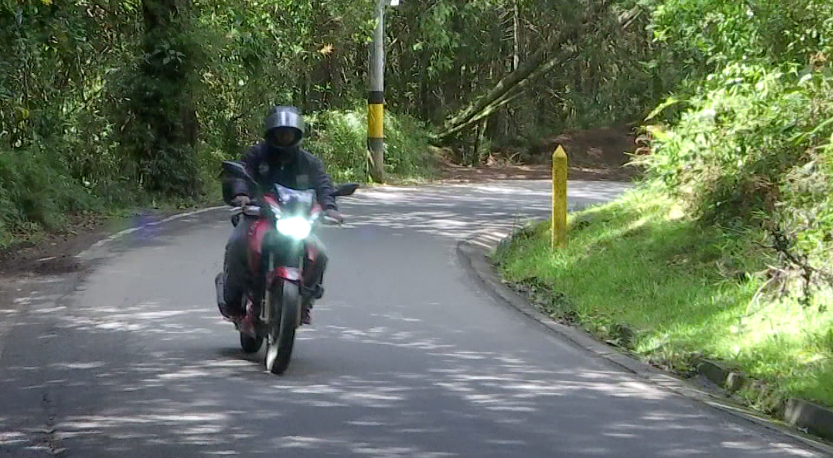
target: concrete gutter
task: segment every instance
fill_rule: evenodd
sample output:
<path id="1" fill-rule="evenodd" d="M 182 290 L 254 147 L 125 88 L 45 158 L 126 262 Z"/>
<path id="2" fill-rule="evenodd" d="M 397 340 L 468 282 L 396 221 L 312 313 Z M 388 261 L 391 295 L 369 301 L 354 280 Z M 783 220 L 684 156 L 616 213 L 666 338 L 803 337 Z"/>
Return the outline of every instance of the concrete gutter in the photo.
<path id="1" fill-rule="evenodd" d="M 788 424 L 828 440 L 833 440 L 833 411 L 811 402 L 799 399 L 789 399 L 777 409 L 776 417 Z M 728 368 L 718 361 L 703 359 L 698 363 L 698 372 L 720 387 L 732 393 L 744 388 L 758 392 L 764 396 L 764 388 L 762 384 L 756 383 L 742 373 Z"/>

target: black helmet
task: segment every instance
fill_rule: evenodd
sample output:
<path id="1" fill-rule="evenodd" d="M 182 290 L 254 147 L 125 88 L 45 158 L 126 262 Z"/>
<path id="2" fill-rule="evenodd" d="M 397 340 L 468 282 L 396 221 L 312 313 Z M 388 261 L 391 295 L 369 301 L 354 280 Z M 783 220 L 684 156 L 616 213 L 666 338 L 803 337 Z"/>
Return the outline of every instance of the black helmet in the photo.
<path id="1" fill-rule="evenodd" d="M 270 147 L 279 148 L 295 148 L 300 144 L 303 138 L 305 127 L 303 117 L 295 107 L 287 106 L 275 106 L 271 108 L 265 122 L 264 136 Z"/>

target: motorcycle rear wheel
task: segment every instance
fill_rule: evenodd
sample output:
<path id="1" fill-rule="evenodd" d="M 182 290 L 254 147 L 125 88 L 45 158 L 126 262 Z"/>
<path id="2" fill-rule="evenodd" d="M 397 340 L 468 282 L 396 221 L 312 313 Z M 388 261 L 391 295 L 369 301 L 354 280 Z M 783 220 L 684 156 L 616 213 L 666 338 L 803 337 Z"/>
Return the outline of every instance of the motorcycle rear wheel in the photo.
<path id="1" fill-rule="evenodd" d="M 290 363 L 294 342 L 295 332 L 300 321 L 300 312 L 301 300 L 298 285 L 288 281 L 276 282 L 270 295 L 270 304 L 266 304 L 271 310 L 271 323 L 269 323 L 270 333 L 267 344 L 268 344 L 265 361 L 267 370 L 274 374 L 279 375 L 284 373 Z"/>

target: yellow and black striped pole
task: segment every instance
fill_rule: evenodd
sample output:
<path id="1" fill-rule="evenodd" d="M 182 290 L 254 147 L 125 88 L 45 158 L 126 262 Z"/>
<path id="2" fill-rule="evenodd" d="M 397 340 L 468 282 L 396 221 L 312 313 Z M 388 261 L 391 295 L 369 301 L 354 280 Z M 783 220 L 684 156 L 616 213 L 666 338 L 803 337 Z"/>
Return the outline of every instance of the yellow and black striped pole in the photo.
<path id="1" fill-rule="evenodd" d="M 367 140 L 370 176 L 372 180 L 378 183 L 384 183 L 384 130 L 383 126 L 384 110 L 384 95 L 382 91 L 370 91 L 368 98 L 368 117 Z"/>
<path id="2" fill-rule="evenodd" d="M 376 16 L 377 20 L 370 52 L 370 81 L 368 99 L 368 125 L 367 130 L 368 168 L 371 179 L 378 183 L 384 183 L 384 131 L 383 127 L 384 111 L 384 7 L 387 0 L 376 0 Z"/>

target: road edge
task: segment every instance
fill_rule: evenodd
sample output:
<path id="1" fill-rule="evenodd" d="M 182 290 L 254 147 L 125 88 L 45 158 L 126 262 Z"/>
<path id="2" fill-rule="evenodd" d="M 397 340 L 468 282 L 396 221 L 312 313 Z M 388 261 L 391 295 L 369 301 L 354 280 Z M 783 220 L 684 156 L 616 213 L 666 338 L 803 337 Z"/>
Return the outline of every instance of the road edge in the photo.
<path id="1" fill-rule="evenodd" d="M 697 388 L 682 379 L 640 361 L 615 348 L 600 341 L 584 330 L 567 326 L 554 320 L 531 304 L 527 299 L 503 283 L 497 273 L 492 260 L 492 255 L 500 244 L 508 240 L 513 235 L 508 232 L 487 231 L 479 233 L 458 242 L 456 252 L 464 268 L 489 294 L 500 302 L 510 306 L 546 328 L 553 333 L 579 348 L 605 360 L 621 369 L 662 388 L 667 389 L 688 399 L 696 401 L 712 409 L 800 442 L 816 451 L 833 456 L 833 446 L 802 434 L 781 423 L 748 410 L 744 407 L 708 392 Z"/>
<path id="2" fill-rule="evenodd" d="M 157 226 L 180 219 L 226 208 L 228 207 L 224 205 L 203 208 L 176 214 L 157 221 L 153 221 L 139 226 L 122 230 L 108 236 L 94 243 L 89 247 L 73 256 L 77 259 L 82 259 L 87 258 L 96 250 L 101 248 L 118 239 L 138 231 L 151 227 Z"/>
<path id="3" fill-rule="evenodd" d="M 80 261 L 89 260 L 94 252 L 123 237 L 146 228 L 157 226 L 180 219 L 222 209 L 228 206 L 216 206 L 197 209 L 175 214 L 160 220 L 146 223 L 135 227 L 122 230 L 109 235 L 98 241 L 70 257 Z M 7 313 L 4 320 L 0 321 L 0 357 L 2 357 L 4 339 L 6 335 L 16 323 L 16 319 L 20 315 L 19 310 L 12 308 Z M 20 281 L 28 276 L 11 275 L 6 278 L 7 281 Z M 62 277 L 64 274 L 56 275 Z"/>

